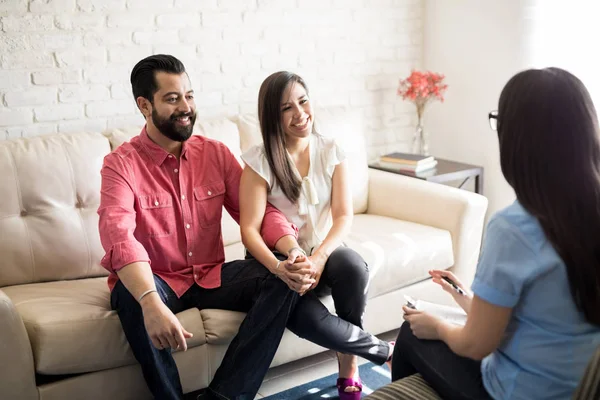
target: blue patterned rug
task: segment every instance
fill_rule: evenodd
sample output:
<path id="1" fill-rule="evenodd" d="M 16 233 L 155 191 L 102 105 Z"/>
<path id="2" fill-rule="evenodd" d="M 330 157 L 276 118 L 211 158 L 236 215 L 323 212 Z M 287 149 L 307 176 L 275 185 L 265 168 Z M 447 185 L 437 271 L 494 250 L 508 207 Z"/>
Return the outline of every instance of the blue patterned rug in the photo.
<path id="1" fill-rule="evenodd" d="M 287 390 L 264 398 L 264 400 L 306 400 L 339 399 L 336 386 L 337 374 L 333 374 L 326 377 Z M 391 382 L 391 377 L 389 369 L 385 365 L 379 366 L 372 363 L 366 363 L 359 367 L 360 374 L 363 384 L 363 397 L 371 393 L 375 390 Z"/>

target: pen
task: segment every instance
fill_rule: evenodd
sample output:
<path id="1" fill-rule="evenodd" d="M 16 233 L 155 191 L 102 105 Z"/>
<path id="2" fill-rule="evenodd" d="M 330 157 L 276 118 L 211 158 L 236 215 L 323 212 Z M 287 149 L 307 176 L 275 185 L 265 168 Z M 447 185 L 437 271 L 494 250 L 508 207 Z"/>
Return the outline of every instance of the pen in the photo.
<path id="1" fill-rule="evenodd" d="M 459 294 L 464 295 L 465 295 L 465 292 L 454 283 L 450 278 L 443 276 L 441 276 L 441 278 L 450 284 Z"/>

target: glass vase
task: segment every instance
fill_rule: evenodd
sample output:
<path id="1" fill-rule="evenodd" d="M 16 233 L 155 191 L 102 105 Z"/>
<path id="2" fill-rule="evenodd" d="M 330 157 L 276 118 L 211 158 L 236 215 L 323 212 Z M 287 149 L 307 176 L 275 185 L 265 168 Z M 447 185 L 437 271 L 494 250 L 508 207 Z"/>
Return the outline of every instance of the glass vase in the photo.
<path id="1" fill-rule="evenodd" d="M 428 138 L 425 130 L 420 119 L 415 129 L 415 130 L 412 142 L 412 153 L 427 156 L 429 155 Z"/>

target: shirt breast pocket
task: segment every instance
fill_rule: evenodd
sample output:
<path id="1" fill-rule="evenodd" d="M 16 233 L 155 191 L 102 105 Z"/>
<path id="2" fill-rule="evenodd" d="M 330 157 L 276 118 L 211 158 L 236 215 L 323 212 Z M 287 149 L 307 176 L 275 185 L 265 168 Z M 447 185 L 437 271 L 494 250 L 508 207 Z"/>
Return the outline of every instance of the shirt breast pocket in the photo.
<path id="1" fill-rule="evenodd" d="M 200 186 L 194 188 L 194 197 L 199 219 L 200 226 L 207 228 L 220 225 L 221 221 L 225 192 L 225 183 L 222 181 L 218 181 Z"/>
<path id="2" fill-rule="evenodd" d="M 173 206 L 173 197 L 168 193 L 153 193 L 155 194 L 139 195 L 138 199 L 140 210 L 140 214 L 137 218 L 136 234 L 146 237 L 161 237 L 170 236 L 173 232 L 173 228 L 175 224 L 175 218 Z"/>

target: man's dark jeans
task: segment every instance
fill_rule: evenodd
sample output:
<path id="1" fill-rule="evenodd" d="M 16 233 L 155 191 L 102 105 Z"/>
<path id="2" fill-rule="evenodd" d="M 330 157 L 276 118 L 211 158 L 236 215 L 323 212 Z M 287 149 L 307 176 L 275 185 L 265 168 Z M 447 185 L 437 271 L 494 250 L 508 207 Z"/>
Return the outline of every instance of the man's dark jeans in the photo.
<path id="1" fill-rule="evenodd" d="M 232 261 L 223 265 L 220 288 L 206 289 L 194 285 L 179 299 L 163 280 L 155 276 L 157 291 L 164 303 L 175 313 L 194 307 L 201 309 L 219 309 L 246 312 L 247 315 L 228 349 L 222 362 L 209 386 L 210 394 L 219 399 L 253 400 L 260 386 L 277 349 L 291 313 L 298 299 L 298 294 L 292 291 L 280 280 L 254 259 Z M 126 336 L 136 358 L 141 365 L 144 377 L 150 390 L 156 399 L 162 400 L 181 399 L 183 395 L 178 371 L 170 349 L 160 350 L 154 347 L 146 331 L 141 307 L 120 280 L 113 289 L 111 297 L 111 306 L 118 314 Z"/>

